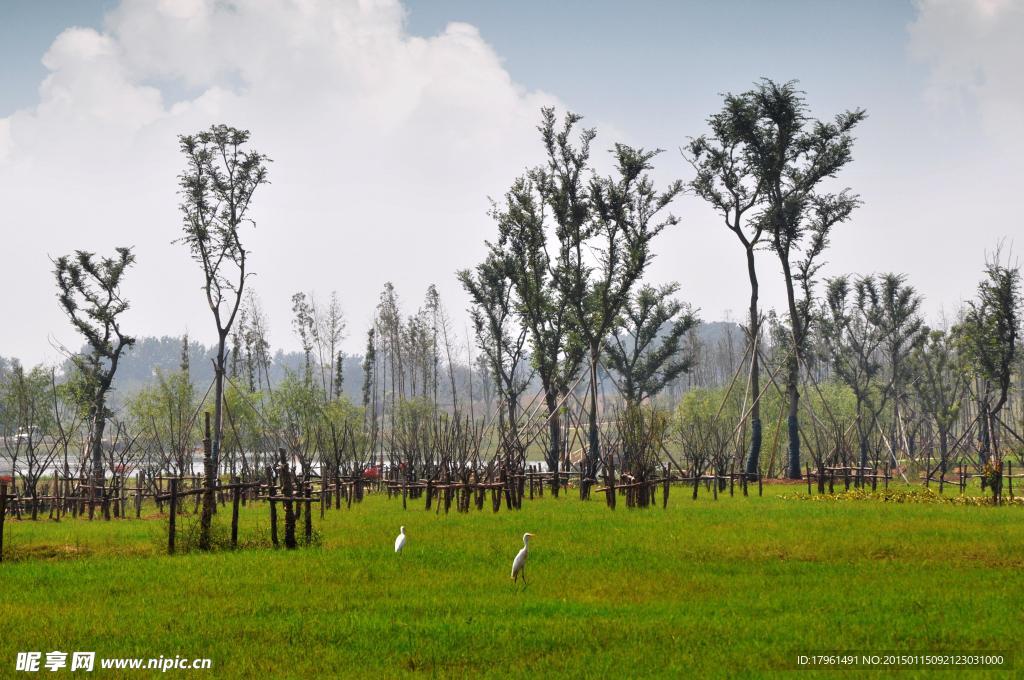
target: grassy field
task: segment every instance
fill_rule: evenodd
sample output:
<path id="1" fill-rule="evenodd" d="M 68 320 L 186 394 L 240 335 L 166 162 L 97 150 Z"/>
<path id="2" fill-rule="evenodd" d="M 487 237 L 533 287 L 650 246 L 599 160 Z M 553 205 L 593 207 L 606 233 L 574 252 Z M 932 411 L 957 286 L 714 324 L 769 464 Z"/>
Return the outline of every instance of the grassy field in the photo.
<path id="1" fill-rule="evenodd" d="M 13 673 L 16 651 L 95 651 L 99 657 L 210 657 L 214 668 L 205 677 L 389 677 L 415 673 L 442 676 L 660 677 L 762 675 L 794 669 L 796 654 L 829 651 L 973 652 L 998 649 L 1018 656 L 1024 645 L 1024 606 L 1019 580 L 1024 561 L 1024 509 L 870 502 L 826 503 L 779 499 L 800 487 L 768 487 L 765 497 L 690 500 L 685 490 L 675 489 L 667 509 L 609 511 L 601 502 L 581 503 L 576 496 L 525 502 L 523 511 L 439 515 L 378 496 L 315 521 L 321 545 L 290 552 L 265 548 L 162 556 L 166 520 L 9 522 L 6 534 L 11 561 L 0 564 L 0 677 Z M 525 531 L 533 531 L 526 589 L 512 586 L 509 566 Z M 244 513 L 243 540 L 267 536 L 266 508 L 256 507 Z M 392 542 L 401 523 L 409 537 L 404 555 L 393 555 Z M 124 671 L 125 677 L 144 677 L 147 671 Z"/>

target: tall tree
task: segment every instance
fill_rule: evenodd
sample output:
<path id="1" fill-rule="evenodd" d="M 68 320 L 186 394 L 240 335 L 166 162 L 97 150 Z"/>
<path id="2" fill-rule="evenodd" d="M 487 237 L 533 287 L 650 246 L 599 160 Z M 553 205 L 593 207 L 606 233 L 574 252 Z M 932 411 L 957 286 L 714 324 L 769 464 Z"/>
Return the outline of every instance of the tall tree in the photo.
<path id="1" fill-rule="evenodd" d="M 751 157 L 744 152 L 744 138 L 741 132 L 755 127 L 759 111 L 748 96 L 727 96 L 722 110 L 707 119 L 712 134 L 695 138 L 687 146 L 689 161 L 696 171 L 696 177 L 688 184 L 694 193 L 710 204 L 722 217 L 725 225 L 737 238 L 744 250 L 750 289 L 747 332 L 748 342 L 760 347 L 762 321 L 759 309 L 759 284 L 754 253 L 762 241 L 765 224 L 763 220 L 750 219 L 762 196 L 762 178 L 751 164 Z M 751 408 L 751 441 L 745 471 L 752 476 L 759 471 L 762 436 L 762 425 L 760 409 L 760 365 L 759 350 L 751 352 L 750 388 L 754 398 Z"/>
<path id="2" fill-rule="evenodd" d="M 575 144 L 571 138 L 580 116 L 567 114 L 561 127 L 556 129 L 554 109 L 544 108 L 539 128 L 548 155 L 547 163 L 516 179 L 500 204 L 495 204 L 491 213 L 497 224 L 499 235 L 496 243 L 488 245 L 491 251 L 504 260 L 507 273 L 515 290 L 515 305 L 520 325 L 529 331 L 531 348 L 530 357 L 542 384 L 549 438 L 545 459 L 552 476 L 552 491 L 557 496 L 560 486 L 559 476 L 563 441 L 558 410 L 582 364 L 584 348 L 574 328 L 567 288 L 557 285 L 566 275 L 566 269 L 575 255 L 568 235 L 580 233 L 589 218 L 588 189 L 584 174 L 588 168 L 590 144 L 595 135 L 594 130 L 582 129 Z M 549 240 L 558 244 L 553 256 L 548 247 Z"/>
<path id="3" fill-rule="evenodd" d="M 832 123 L 810 119 L 803 95 L 791 81 L 781 84 L 765 79 L 752 90 L 739 96 L 755 115 L 740 117 L 735 133 L 743 145 L 743 152 L 762 191 L 760 220 L 768 234 L 768 243 L 779 259 L 784 278 L 791 339 L 787 375 L 789 457 L 788 473 L 791 478 L 800 478 L 800 444 L 798 419 L 800 367 L 805 353 L 812 313 L 814 277 L 821 266 L 821 258 L 834 226 L 847 220 L 860 200 L 846 189 L 835 194 L 823 192 L 821 185 L 824 180 L 834 177 L 852 159 L 853 129 L 867 116 L 863 110 L 847 111 L 836 116 Z"/>
<path id="4" fill-rule="evenodd" d="M 205 471 L 206 489 L 203 499 L 200 546 L 208 548 L 223 427 L 223 406 L 226 348 L 227 339 L 241 304 L 247 278 L 252 274 L 247 268 L 247 254 L 241 239 L 241 228 L 246 222 L 253 223 L 249 213 L 254 194 L 261 185 L 268 182 L 267 156 L 248 148 L 250 132 L 223 125 L 213 125 L 209 130 L 190 135 L 179 136 L 179 147 L 186 160 L 186 168 L 179 178 L 183 234 L 179 241 L 187 245 L 193 258 L 202 268 L 204 292 L 217 330 L 217 351 L 215 356 L 214 417 L 210 457 Z"/>
<path id="5" fill-rule="evenodd" d="M 88 352 L 71 356 L 80 380 L 79 389 L 86 407 L 86 416 L 90 426 L 89 449 L 92 463 L 93 497 L 97 498 L 104 482 L 103 455 L 103 438 L 106 422 L 111 414 L 107 406 L 107 396 L 123 352 L 134 344 L 135 339 L 122 332 L 119 318 L 130 306 L 121 293 L 122 277 L 135 260 L 130 248 L 117 248 L 114 257 L 98 257 L 93 253 L 77 250 L 73 256 L 62 256 L 56 260 L 54 272 L 58 287 L 58 299 L 61 307 L 73 325 L 87 340 Z"/>
<path id="6" fill-rule="evenodd" d="M 472 306 L 469 311 L 480 348 L 487 360 L 488 372 L 492 375 L 501 396 L 505 401 L 505 411 L 500 421 L 503 433 L 507 427 L 511 438 L 517 437 L 517 409 L 520 396 L 529 384 L 531 376 L 525 369 L 525 346 L 528 333 L 525 327 L 513 327 L 514 313 L 512 295 L 512 285 L 506 274 L 507 267 L 501 259 L 492 253 L 472 271 L 463 269 L 456 274 L 472 301 Z"/>
<path id="7" fill-rule="evenodd" d="M 589 186 L 590 218 L 579 231 L 557 233 L 570 254 L 563 272 L 559 272 L 559 284 L 571 306 L 575 327 L 589 353 L 590 389 L 585 479 L 594 479 L 601 461 L 598 413 L 598 366 L 604 342 L 634 288 L 653 258 L 651 242 L 664 229 L 679 222 L 672 214 L 658 216 L 683 189 L 682 182 L 673 182 L 662 192 L 657 191 L 647 172 L 653 168 L 651 161 L 661 150 L 648 151 L 616 143 L 612 151 L 615 158 L 616 175 L 607 177 L 592 177 Z M 588 494 L 589 482 L 581 484 L 583 496 Z"/>
<path id="8" fill-rule="evenodd" d="M 840 276 L 826 280 L 826 294 L 818 325 L 818 331 L 828 352 L 834 374 L 850 388 L 854 395 L 861 467 L 867 467 L 869 437 L 889 397 L 889 391 L 882 379 L 883 366 L 879 351 L 885 338 L 880 324 L 882 315 L 877 282 L 874 276 L 864 276 L 851 281 L 850 276 Z"/>
<path id="9" fill-rule="evenodd" d="M 700 322 L 690 307 L 672 297 L 679 289 L 678 284 L 673 283 L 658 288 L 648 285 L 642 286 L 625 305 L 618 321 L 604 344 L 604 351 L 610 369 L 620 377 L 615 381 L 628 406 L 637 406 L 646 398 L 655 396 L 667 385 L 693 366 L 696 358 L 684 348 L 685 336 Z"/>
<path id="10" fill-rule="evenodd" d="M 996 460 L 1001 460 L 998 437 L 999 414 L 1008 399 L 1017 356 L 1021 321 L 1021 274 L 1019 264 L 1003 261 L 1001 249 L 997 248 L 993 254 L 986 258 L 985 276 L 979 284 L 976 299 L 968 301 L 963 321 L 956 330 L 965 358 L 977 376 L 978 386 L 976 397 L 979 407 L 979 423 L 981 430 L 981 463 L 987 462 L 990 454 L 995 452 Z"/>
<path id="11" fill-rule="evenodd" d="M 372 403 L 371 426 L 371 431 L 376 434 L 377 414 L 374 385 L 375 379 L 376 352 L 375 329 L 372 324 L 367 333 L 367 343 L 362 365 L 363 374 L 362 393 L 362 405 L 365 418 Z"/>
<path id="12" fill-rule="evenodd" d="M 894 456 L 899 449 L 901 415 L 900 406 L 907 401 L 906 387 L 911 377 L 909 360 L 911 352 L 925 340 L 927 331 L 920 313 L 922 300 L 913 287 L 907 284 L 903 275 L 888 273 L 881 275 L 878 280 L 879 310 L 878 324 L 883 338 L 883 346 L 889 369 L 889 391 L 892 404 L 892 421 L 890 425 L 890 447 L 893 465 L 898 464 Z"/>
<path id="13" fill-rule="evenodd" d="M 303 350 L 304 364 L 304 380 L 311 386 L 313 378 L 312 354 L 317 332 L 314 316 L 313 306 L 304 292 L 297 292 L 291 297 L 293 314 L 292 327 L 299 338 Z"/>
<path id="14" fill-rule="evenodd" d="M 939 436 L 940 471 L 946 473 L 949 456 L 949 436 L 959 416 L 966 384 L 966 376 L 961 365 L 953 335 L 943 330 L 926 330 L 926 339 L 916 347 L 912 355 L 912 369 L 916 379 L 911 383 L 925 413 L 932 419 Z"/>

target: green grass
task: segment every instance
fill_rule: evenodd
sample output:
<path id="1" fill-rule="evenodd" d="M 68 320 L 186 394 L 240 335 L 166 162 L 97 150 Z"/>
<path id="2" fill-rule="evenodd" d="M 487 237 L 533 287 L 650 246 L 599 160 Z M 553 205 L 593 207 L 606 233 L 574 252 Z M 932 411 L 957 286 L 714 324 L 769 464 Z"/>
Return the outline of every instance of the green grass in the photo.
<path id="1" fill-rule="evenodd" d="M 761 675 L 792 669 L 796 653 L 844 650 L 934 652 L 1006 650 L 1019 656 L 1024 638 L 1020 576 L 1024 561 L 1024 509 L 1010 508 L 785 501 L 776 496 L 801 487 L 768 487 L 764 496 L 690 500 L 687 490 L 674 489 L 668 509 L 610 511 L 600 501 L 582 502 L 576 497 L 526 501 L 521 512 L 426 513 L 419 502 L 404 512 L 399 501 L 376 496 L 315 521 L 322 545 L 290 552 L 265 548 L 163 556 L 166 520 L 8 522 L 6 536 L 8 562 L 0 564 L 0 677 L 13 670 L 16 651 L 96 651 L 98 657 L 209 656 L 215 677 L 389 677 L 415 673 L 443 676 L 655 677 Z M 533 531 L 526 589 L 512 586 L 509 566 L 525 531 Z M 267 508 L 256 506 L 243 514 L 242 540 L 266 540 Z M 406 554 L 394 556 L 391 545 L 400 523 L 407 527 Z"/>

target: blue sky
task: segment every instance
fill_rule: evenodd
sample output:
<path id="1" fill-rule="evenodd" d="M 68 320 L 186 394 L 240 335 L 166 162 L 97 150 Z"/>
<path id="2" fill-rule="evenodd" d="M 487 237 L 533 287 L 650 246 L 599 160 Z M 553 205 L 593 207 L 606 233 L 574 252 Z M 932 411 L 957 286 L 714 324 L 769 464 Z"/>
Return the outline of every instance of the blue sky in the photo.
<path id="1" fill-rule="evenodd" d="M 0 172 L 16 199 L 7 217 L 24 261 L 0 272 L 2 286 L 28 280 L 37 292 L 5 311 L 28 320 L 0 354 L 22 354 L 33 360 L 52 358 L 48 346 L 70 337 L 50 300 L 47 257 L 81 247 L 102 249 L 133 242 L 148 267 L 136 277 L 134 320 L 145 334 L 192 332 L 198 338 L 207 324 L 201 302 L 184 295 L 164 304 L 162 279 L 190 276 L 189 262 L 174 246 L 174 135 L 221 117 L 239 118 L 277 161 L 254 246 L 296 261 L 264 260 L 257 283 L 279 345 L 291 346 L 288 299 L 294 289 L 340 292 L 349 315 L 353 352 L 384 280 L 393 279 L 412 310 L 430 282 L 436 282 L 458 319 L 465 302 L 451 272 L 475 263 L 493 229 L 486 218 L 487 196 L 500 196 L 518 172 L 541 159 L 533 131 L 538 106 L 547 103 L 581 112 L 599 131 L 598 150 L 616 141 L 666 149 L 654 172 L 659 181 L 690 177 L 677 148 L 703 129 L 725 91 L 740 91 L 761 77 L 799 80 L 814 114 L 828 118 L 846 108 L 864 107 L 870 116 L 859 130 L 854 162 L 836 182 L 860 194 L 865 204 L 836 235 L 825 274 L 901 270 L 925 295 L 930 316 L 952 311 L 973 291 L 986 249 L 1021 230 L 1003 202 L 1019 186 L 1021 142 L 1004 132 L 1023 122 L 1020 40 L 1024 14 L 1021 0 L 656 2 L 408 0 L 404 3 L 311 3 L 304 13 L 286 0 L 239 4 L 234 25 L 205 0 L 50 0 L 0 0 Z M 684 223 L 660 242 L 653 280 L 675 280 L 708 320 L 739 314 L 746 290 L 740 254 L 714 215 L 690 196 L 672 206 Z M 335 268 L 292 246 L 300 219 L 302 237 L 340 250 L 390 251 L 388 261 Z M 775 262 L 761 258 L 768 304 L 781 302 Z M 140 208 L 152 213 L 144 229 L 126 215 Z M 61 198 L 53 212 L 35 209 L 55 194 Z M 310 201 L 327 193 L 339 199 L 310 208 Z M 318 121 L 323 136 L 303 134 Z"/>

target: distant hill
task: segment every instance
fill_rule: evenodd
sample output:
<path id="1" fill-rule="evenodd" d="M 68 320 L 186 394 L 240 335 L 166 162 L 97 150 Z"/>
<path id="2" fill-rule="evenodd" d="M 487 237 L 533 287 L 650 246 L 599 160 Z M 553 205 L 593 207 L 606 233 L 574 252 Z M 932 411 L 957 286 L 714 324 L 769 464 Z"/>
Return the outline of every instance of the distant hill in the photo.
<path id="1" fill-rule="evenodd" d="M 115 404 L 118 400 L 131 396 L 153 382 L 159 372 L 175 372 L 181 367 L 183 337 L 162 336 L 164 337 L 139 337 L 134 346 L 123 355 L 119 363 L 113 386 Z M 204 391 L 214 379 L 213 362 L 216 350 L 215 346 L 207 346 L 195 341 L 190 341 L 188 354 L 190 375 L 197 390 Z M 270 378 L 273 384 L 282 380 L 289 371 L 298 372 L 303 369 L 304 359 L 302 352 L 283 352 L 279 349 L 271 359 Z M 354 400 L 360 399 L 362 378 L 361 356 L 344 357 L 344 393 Z M 65 372 L 70 368 L 69 361 L 64 366 Z"/>
<path id="2" fill-rule="evenodd" d="M 115 403 L 136 393 L 154 380 L 158 371 L 173 372 L 180 368 L 182 356 L 182 337 L 147 337 L 139 337 L 136 343 L 121 359 L 113 386 Z M 733 353 L 743 351 L 743 331 L 739 324 L 729 321 L 702 322 L 696 329 L 696 337 L 706 352 L 720 351 L 731 344 Z M 205 391 L 214 378 L 213 363 L 215 348 L 190 340 L 188 354 L 190 374 L 198 391 Z M 304 358 L 302 352 L 285 352 L 278 350 L 271 359 L 270 378 L 272 383 L 278 383 L 289 372 L 299 372 L 303 370 Z M 354 401 L 361 400 L 362 380 L 362 355 L 344 357 L 344 393 Z M 10 362 L 0 359 L 0 371 Z M 65 362 L 64 371 L 71 367 Z M 460 383 L 464 380 L 460 374 Z"/>

